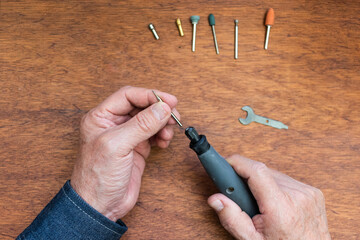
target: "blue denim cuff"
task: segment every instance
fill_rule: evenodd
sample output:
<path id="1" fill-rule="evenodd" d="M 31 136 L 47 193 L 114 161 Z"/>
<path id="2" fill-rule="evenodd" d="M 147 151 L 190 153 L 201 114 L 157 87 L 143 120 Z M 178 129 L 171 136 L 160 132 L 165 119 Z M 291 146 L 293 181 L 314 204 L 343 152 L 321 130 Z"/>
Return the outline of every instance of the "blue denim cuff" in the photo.
<path id="1" fill-rule="evenodd" d="M 126 232 L 127 228 L 125 224 L 120 220 L 115 223 L 104 216 L 84 201 L 75 191 L 71 186 L 68 180 L 59 192 L 41 212 L 27 229 L 16 238 L 18 239 L 90 239 L 96 240 L 111 239 L 109 240 L 118 239 Z"/>

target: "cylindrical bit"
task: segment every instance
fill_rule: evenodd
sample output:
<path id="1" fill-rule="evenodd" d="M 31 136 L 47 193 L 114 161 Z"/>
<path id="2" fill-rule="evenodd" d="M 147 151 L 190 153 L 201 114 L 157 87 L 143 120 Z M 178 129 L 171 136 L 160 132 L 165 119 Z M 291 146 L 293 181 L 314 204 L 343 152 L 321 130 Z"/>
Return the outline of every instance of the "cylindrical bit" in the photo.
<path id="1" fill-rule="evenodd" d="M 184 36 L 183 30 L 181 25 L 181 21 L 180 18 L 177 18 L 176 23 L 178 27 L 180 36 Z"/>
<path id="2" fill-rule="evenodd" d="M 217 40 L 215 30 L 215 18 L 213 14 L 210 14 L 208 18 L 209 22 L 210 27 L 211 25 L 214 40 L 215 48 L 217 54 L 219 54 L 219 52 Z"/>
<path id="3" fill-rule="evenodd" d="M 215 18 L 213 14 L 210 14 L 208 18 L 209 22 L 210 27 L 211 26 L 215 25 Z"/>
<path id="4" fill-rule="evenodd" d="M 235 57 L 234 55 L 235 59 L 238 59 L 238 20 L 234 20 L 235 24 Z"/>
<path id="5" fill-rule="evenodd" d="M 266 50 L 268 47 L 269 38 L 271 26 L 274 24 L 274 10 L 271 8 L 270 8 L 267 13 L 265 22 L 266 28 L 267 26 L 266 36 L 264 49 Z"/>
<path id="6" fill-rule="evenodd" d="M 153 34 L 157 41 L 159 38 L 159 37 L 157 33 L 153 24 L 151 22 L 149 25 L 149 29 L 151 30 Z"/>

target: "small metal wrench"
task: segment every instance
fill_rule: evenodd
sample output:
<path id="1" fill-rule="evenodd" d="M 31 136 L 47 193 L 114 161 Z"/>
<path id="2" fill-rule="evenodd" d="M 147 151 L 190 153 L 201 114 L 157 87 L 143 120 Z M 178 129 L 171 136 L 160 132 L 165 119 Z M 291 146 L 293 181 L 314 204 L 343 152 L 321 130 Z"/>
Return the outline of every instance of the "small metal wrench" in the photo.
<path id="1" fill-rule="evenodd" d="M 247 116 L 244 120 L 243 118 L 239 118 L 240 123 L 247 125 L 254 121 L 261 124 L 273 127 L 279 129 L 288 129 L 288 126 L 279 121 L 274 120 L 264 117 L 256 115 L 251 107 L 247 106 L 245 106 L 241 109 L 247 112 Z"/>

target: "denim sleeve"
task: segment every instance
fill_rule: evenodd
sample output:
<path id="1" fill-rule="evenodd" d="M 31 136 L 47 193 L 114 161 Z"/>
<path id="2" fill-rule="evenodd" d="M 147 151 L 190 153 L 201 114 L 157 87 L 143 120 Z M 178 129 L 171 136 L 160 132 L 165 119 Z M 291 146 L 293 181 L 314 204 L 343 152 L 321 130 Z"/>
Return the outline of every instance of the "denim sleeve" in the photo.
<path id="1" fill-rule="evenodd" d="M 127 228 L 125 224 L 120 220 L 115 223 L 104 216 L 89 205 L 79 196 L 71 186 L 68 180 L 58 193 L 27 228 L 17 238 L 17 240 L 23 240 L 21 239 L 32 240 L 34 239 L 39 240 L 45 239 L 50 240 L 54 239 L 61 240 L 77 240 L 75 239 L 101 240 L 105 239 L 108 240 L 119 239 L 126 232 Z"/>

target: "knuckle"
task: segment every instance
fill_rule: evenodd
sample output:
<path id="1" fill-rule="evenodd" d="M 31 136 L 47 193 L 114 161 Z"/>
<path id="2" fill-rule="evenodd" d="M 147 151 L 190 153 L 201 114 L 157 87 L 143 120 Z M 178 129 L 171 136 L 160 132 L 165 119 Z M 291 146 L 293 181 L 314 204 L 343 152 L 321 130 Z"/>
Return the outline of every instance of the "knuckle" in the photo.
<path id="1" fill-rule="evenodd" d="M 132 86 L 128 85 L 126 85 L 117 90 L 118 92 L 122 92 L 122 93 L 126 92 L 129 88 L 132 88 Z"/>
<path id="2" fill-rule="evenodd" d="M 144 132 L 151 132 L 152 128 L 151 129 L 152 124 L 151 120 L 143 114 L 141 113 L 140 113 L 135 116 L 138 127 Z"/>
<path id="3" fill-rule="evenodd" d="M 262 175 L 268 171 L 268 166 L 267 168 L 266 164 L 259 162 L 255 163 L 253 166 L 254 172 L 258 174 L 258 175 Z"/>
<path id="4" fill-rule="evenodd" d="M 323 192 L 319 189 L 315 188 L 312 188 L 312 195 L 316 202 L 324 202 L 325 200 Z"/>
<path id="5" fill-rule="evenodd" d="M 101 134 L 97 139 L 96 143 L 96 147 L 101 149 L 105 151 L 106 152 L 110 152 L 111 150 L 111 141 L 110 137 L 106 134 Z"/>

